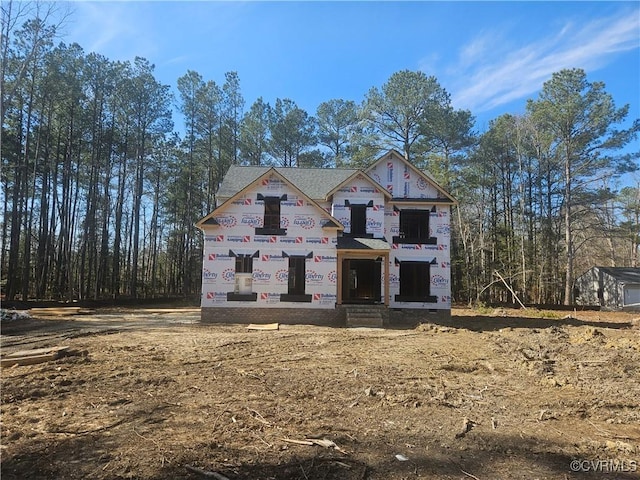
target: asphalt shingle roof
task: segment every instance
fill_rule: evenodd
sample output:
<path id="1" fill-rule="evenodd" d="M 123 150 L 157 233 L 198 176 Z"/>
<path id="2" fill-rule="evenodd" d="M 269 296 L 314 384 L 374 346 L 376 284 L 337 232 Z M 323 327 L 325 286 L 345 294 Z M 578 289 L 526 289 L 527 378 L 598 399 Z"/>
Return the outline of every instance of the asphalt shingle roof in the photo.
<path id="1" fill-rule="evenodd" d="M 338 169 L 330 168 L 326 169 L 312 168 L 295 168 L 275 167 L 275 170 L 314 201 L 324 201 L 328 193 L 359 170 L 353 169 Z M 272 167 L 266 166 L 239 166 L 233 165 L 225 176 L 218 192 L 218 197 L 224 200 L 232 197 L 268 171 Z"/>
<path id="2" fill-rule="evenodd" d="M 337 249 L 362 250 L 390 250 L 391 247 L 384 238 L 363 238 L 348 236 L 338 237 Z"/>
<path id="3" fill-rule="evenodd" d="M 640 268 L 626 267 L 599 267 L 600 270 L 615 278 L 619 281 L 629 284 L 632 283 L 636 284 L 640 284 Z"/>

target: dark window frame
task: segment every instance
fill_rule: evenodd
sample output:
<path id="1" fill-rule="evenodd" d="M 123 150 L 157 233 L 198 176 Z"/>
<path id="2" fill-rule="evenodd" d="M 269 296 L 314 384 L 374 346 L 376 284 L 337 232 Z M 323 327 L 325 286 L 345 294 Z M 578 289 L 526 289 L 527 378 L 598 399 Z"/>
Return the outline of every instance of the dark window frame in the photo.
<path id="1" fill-rule="evenodd" d="M 351 235 L 361 237 L 367 235 L 367 230 L 366 232 L 367 224 L 367 206 L 363 204 L 362 205 L 356 204 L 350 204 L 350 231 Z"/>
<path id="2" fill-rule="evenodd" d="M 400 290 L 399 294 L 395 295 L 395 301 L 400 302 L 433 303 L 437 303 L 437 296 L 431 295 L 430 288 L 431 283 L 430 262 L 418 261 L 400 261 Z"/>
<path id="3" fill-rule="evenodd" d="M 363 238 L 373 238 L 373 233 L 367 233 L 367 209 L 374 206 L 372 200 L 365 204 L 352 204 L 349 200 L 345 200 L 345 206 L 350 209 L 350 224 L 349 233 L 343 233 L 343 236 Z"/>
<path id="4" fill-rule="evenodd" d="M 235 261 L 235 273 L 253 273 L 253 255 L 237 255 Z"/>
<path id="5" fill-rule="evenodd" d="M 398 244 L 420 244 L 433 245 L 437 244 L 437 237 L 431 237 L 429 231 L 431 210 L 419 209 L 400 209 L 399 235 L 392 238 L 393 243 Z"/>
<path id="6" fill-rule="evenodd" d="M 286 229 L 281 228 L 281 217 L 282 213 L 281 208 L 281 202 L 287 200 L 287 195 L 283 195 L 279 197 L 275 196 L 265 196 L 259 193 L 256 200 L 264 202 L 263 227 L 255 227 L 255 235 L 286 235 Z"/>
<path id="7" fill-rule="evenodd" d="M 281 206 L 279 198 L 271 197 L 266 197 L 264 200 L 264 216 L 263 227 L 270 229 L 276 229 L 280 228 L 281 212 Z"/>
<path id="8" fill-rule="evenodd" d="M 280 299 L 281 302 L 311 303 L 313 295 L 305 293 L 306 289 L 306 260 L 310 257 L 307 255 L 303 256 L 299 255 L 292 255 L 288 257 L 289 261 L 288 270 L 288 292 L 285 294 L 281 294 Z"/>

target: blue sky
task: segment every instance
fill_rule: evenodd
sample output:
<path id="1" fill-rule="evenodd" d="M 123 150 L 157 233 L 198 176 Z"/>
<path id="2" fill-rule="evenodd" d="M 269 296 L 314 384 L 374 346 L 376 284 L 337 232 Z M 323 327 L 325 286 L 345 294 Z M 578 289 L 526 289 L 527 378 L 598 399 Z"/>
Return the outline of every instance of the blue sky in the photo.
<path id="1" fill-rule="evenodd" d="M 319 103 L 336 98 L 361 102 L 371 87 L 381 87 L 394 72 L 405 69 L 420 70 L 435 77 L 450 94 L 455 108 L 469 109 L 476 117 L 478 131 L 485 131 L 489 121 L 504 113 L 523 114 L 527 98 L 535 98 L 543 83 L 557 70 L 577 67 L 586 70 L 589 81 L 603 81 L 618 105 L 630 104 L 630 119 L 640 117 L 640 3 L 636 2 L 320 2 L 106 1 L 70 2 L 73 13 L 62 40 L 79 43 L 86 52 L 98 52 L 113 60 L 129 60 L 140 55 L 155 64 L 158 80 L 175 88 L 177 79 L 188 70 L 198 71 L 204 79 L 224 83 L 224 72 L 238 71 L 247 109 L 259 96 L 273 105 L 276 98 L 290 98 L 313 116 Z"/>

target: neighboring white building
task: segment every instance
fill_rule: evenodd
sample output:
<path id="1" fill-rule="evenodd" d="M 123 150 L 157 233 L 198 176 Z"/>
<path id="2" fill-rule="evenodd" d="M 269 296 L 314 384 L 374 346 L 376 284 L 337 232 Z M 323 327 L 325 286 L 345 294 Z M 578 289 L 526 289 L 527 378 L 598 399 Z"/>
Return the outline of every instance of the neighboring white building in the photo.
<path id="1" fill-rule="evenodd" d="M 574 295 L 578 305 L 598 305 L 606 309 L 615 310 L 640 310 L 640 268 L 622 267 L 594 267 L 576 279 L 574 286 Z"/>
<path id="2" fill-rule="evenodd" d="M 205 235 L 201 303 L 203 320 L 227 321 L 282 321 L 274 309 L 293 309 L 286 312 L 286 317 L 297 323 L 340 323 L 345 314 L 339 310 L 345 305 L 380 305 L 392 309 L 426 310 L 448 317 L 451 307 L 450 234 L 451 207 L 456 201 L 431 178 L 411 165 L 397 151 L 390 151 L 365 170 L 351 169 L 323 169 L 231 166 L 218 191 L 218 207 L 196 224 Z M 315 309 L 314 318 L 326 320 L 311 322 L 309 314 L 299 313 Z M 261 315 L 247 309 L 260 309 Z"/>

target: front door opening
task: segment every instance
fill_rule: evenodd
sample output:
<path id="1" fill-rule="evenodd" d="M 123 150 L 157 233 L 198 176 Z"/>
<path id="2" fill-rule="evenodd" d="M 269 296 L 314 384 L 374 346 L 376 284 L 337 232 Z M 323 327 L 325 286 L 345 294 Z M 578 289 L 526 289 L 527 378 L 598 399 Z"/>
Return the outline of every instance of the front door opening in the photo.
<path id="1" fill-rule="evenodd" d="M 344 259 L 342 265 L 342 299 L 343 303 L 380 303 L 381 299 L 381 261 L 370 259 Z"/>

